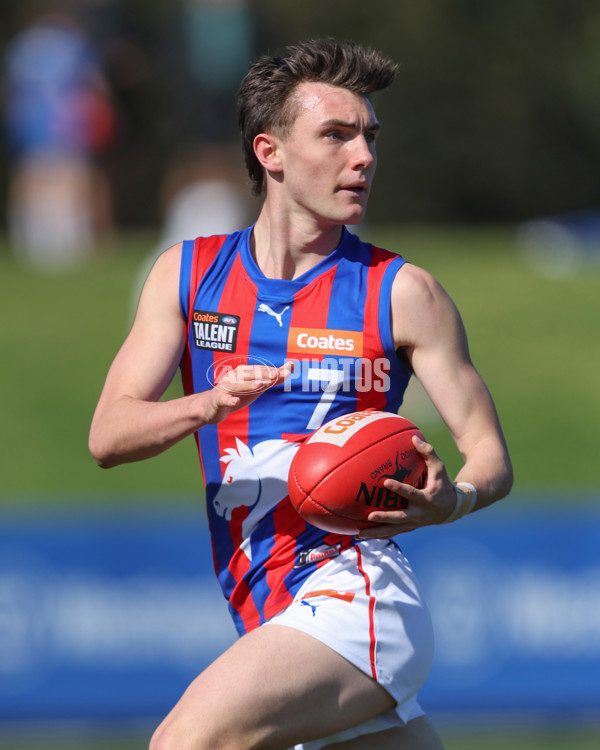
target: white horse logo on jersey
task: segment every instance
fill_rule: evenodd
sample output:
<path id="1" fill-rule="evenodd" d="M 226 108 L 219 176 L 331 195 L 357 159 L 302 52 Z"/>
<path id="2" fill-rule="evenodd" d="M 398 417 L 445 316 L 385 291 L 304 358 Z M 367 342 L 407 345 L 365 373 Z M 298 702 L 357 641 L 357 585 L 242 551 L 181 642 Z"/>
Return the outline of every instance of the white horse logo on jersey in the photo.
<path id="1" fill-rule="evenodd" d="M 227 521 L 231 520 L 232 511 L 236 508 L 245 506 L 251 510 L 242 525 L 242 535 L 247 538 L 251 530 L 267 511 L 287 495 L 287 481 L 290 464 L 299 444 L 277 439 L 268 440 L 258 443 L 251 449 L 240 439 L 236 437 L 236 448 L 228 448 L 220 459 L 227 466 L 223 481 L 213 501 L 215 511 Z"/>
<path id="2" fill-rule="evenodd" d="M 289 305 L 284 308 L 281 313 L 277 313 L 268 305 L 264 303 L 261 303 L 258 308 L 258 312 L 264 312 L 271 316 L 276 318 L 280 327 L 282 327 L 282 317 L 285 312 L 289 309 Z"/>

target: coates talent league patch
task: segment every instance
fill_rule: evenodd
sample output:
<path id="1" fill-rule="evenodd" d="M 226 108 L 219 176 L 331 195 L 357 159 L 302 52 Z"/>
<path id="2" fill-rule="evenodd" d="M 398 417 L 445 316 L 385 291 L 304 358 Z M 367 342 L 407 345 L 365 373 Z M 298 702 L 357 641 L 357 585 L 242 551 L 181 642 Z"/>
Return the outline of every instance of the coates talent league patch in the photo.
<path id="1" fill-rule="evenodd" d="M 192 321 L 195 344 L 197 348 L 229 352 L 235 352 L 240 319 L 239 316 L 223 313 L 193 310 Z"/>

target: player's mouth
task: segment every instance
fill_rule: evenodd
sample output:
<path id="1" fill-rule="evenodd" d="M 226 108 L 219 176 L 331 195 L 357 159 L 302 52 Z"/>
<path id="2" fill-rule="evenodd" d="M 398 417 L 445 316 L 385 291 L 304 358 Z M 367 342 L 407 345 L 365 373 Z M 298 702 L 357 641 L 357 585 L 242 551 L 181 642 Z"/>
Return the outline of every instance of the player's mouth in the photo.
<path id="1" fill-rule="evenodd" d="M 360 182 L 362 183 L 357 183 L 341 186 L 339 190 L 346 192 L 350 192 L 358 196 L 362 197 L 368 195 L 369 189 L 368 183 L 364 182 Z"/>

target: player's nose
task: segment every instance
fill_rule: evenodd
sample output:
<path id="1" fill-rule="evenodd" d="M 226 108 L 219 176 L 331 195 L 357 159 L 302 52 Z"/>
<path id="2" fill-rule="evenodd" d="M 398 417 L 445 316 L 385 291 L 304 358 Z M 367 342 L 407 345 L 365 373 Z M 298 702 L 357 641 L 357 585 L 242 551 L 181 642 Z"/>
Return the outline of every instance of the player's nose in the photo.
<path id="1" fill-rule="evenodd" d="M 356 169 L 360 169 L 364 170 L 370 168 L 375 162 L 376 157 L 375 152 L 375 147 L 373 141 L 369 140 L 362 134 L 354 138 L 353 161 L 353 167 Z"/>

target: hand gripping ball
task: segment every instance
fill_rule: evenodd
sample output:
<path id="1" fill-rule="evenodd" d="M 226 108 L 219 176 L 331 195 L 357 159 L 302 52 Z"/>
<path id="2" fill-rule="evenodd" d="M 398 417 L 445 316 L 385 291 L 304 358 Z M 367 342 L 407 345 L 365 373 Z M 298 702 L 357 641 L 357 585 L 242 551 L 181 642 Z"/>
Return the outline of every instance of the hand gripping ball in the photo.
<path id="1" fill-rule="evenodd" d="M 390 412 L 367 410 L 350 413 L 332 420 L 321 427 L 301 444 L 291 464 L 288 479 L 288 490 L 291 502 L 299 514 L 310 523 L 329 532 L 353 535 L 366 527 L 378 525 L 367 520 L 367 516 L 374 510 L 396 510 L 406 507 L 406 500 L 384 486 L 385 479 L 390 478 L 421 488 L 425 485 L 427 471 L 425 461 L 413 445 L 412 438 L 416 435 L 424 439 L 418 427 L 406 418 Z"/>

